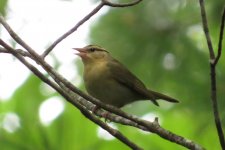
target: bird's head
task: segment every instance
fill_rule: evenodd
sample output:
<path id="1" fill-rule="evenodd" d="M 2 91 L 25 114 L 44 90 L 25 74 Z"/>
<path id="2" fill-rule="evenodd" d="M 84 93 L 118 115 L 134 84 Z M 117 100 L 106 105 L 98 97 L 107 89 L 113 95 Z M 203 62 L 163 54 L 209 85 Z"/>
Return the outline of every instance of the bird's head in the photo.
<path id="1" fill-rule="evenodd" d="M 107 51 L 103 48 L 99 46 L 94 45 L 90 45 L 86 46 L 82 48 L 72 48 L 77 51 L 79 52 L 75 54 L 81 57 L 84 64 L 93 63 L 99 62 L 106 61 L 109 59 L 110 55 L 108 51 Z"/>

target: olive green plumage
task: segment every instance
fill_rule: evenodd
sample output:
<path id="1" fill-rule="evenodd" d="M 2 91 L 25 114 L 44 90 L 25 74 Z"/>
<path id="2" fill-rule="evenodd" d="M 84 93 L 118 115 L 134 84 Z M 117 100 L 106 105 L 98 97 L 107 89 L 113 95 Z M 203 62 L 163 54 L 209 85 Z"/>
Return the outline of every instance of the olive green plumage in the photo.
<path id="1" fill-rule="evenodd" d="M 157 92 L 147 89 L 145 85 L 133 74 L 122 64 L 111 56 L 109 52 L 102 48 L 98 46 L 93 45 L 89 45 L 83 48 L 73 48 L 78 51 L 77 55 L 81 57 L 84 64 L 84 80 L 85 86 L 89 94 L 105 103 L 113 105 L 117 107 L 121 107 L 132 102 L 142 100 L 151 100 L 154 104 L 158 106 L 158 104 L 156 100 L 161 99 L 170 102 L 178 103 L 178 100 Z"/>

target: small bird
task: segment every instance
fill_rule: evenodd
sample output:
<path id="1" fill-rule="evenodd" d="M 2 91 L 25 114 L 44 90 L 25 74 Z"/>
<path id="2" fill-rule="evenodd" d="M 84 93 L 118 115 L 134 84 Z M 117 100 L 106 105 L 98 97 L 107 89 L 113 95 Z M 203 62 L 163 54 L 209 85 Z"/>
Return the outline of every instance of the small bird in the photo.
<path id="1" fill-rule="evenodd" d="M 151 100 L 155 105 L 159 106 L 157 100 L 160 99 L 170 102 L 177 103 L 178 100 L 157 92 L 151 90 L 146 88 L 142 81 L 140 80 L 133 74 L 122 64 L 117 60 L 111 56 L 109 52 L 103 48 L 99 46 L 93 45 L 89 45 L 82 48 L 72 48 L 79 52 L 75 54 L 80 56 L 84 65 L 84 75 L 83 73 L 84 82 L 87 92 L 92 96 L 98 99 L 104 103 L 112 105 L 119 108 L 127 104 L 131 103 L 135 101 L 146 100 Z"/>

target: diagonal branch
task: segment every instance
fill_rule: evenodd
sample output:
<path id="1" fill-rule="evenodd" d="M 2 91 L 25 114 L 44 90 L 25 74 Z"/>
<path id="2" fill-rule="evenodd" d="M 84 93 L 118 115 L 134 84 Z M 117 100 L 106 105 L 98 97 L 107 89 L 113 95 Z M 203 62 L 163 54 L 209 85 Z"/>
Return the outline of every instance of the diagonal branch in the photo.
<path id="1" fill-rule="evenodd" d="M 46 49 L 42 55 L 43 59 L 44 58 L 52 51 L 54 47 L 67 37 L 77 30 L 81 25 L 87 21 L 99 11 L 103 6 L 120 7 L 127 7 L 135 5 L 141 2 L 143 0 L 136 0 L 130 3 L 118 4 L 110 2 L 107 0 L 102 0 L 100 4 L 94 8 L 91 12 L 82 19 L 73 27 L 61 36 Z"/>
<path id="2" fill-rule="evenodd" d="M 115 7 L 127 7 L 135 5 L 141 2 L 143 0 L 136 0 L 132 2 L 128 3 L 118 4 L 120 3 L 113 3 L 107 0 L 102 0 L 103 3 L 108 6 Z"/>
<path id="3" fill-rule="evenodd" d="M 1 14 L 0 16 L 0 22 L 10 35 L 13 39 L 25 49 L 29 52 L 27 53 L 30 53 L 31 56 L 40 61 L 40 59 L 41 59 L 43 58 L 39 57 L 38 53 L 37 53 L 25 42 L 17 35 L 5 20 Z"/>
<path id="4" fill-rule="evenodd" d="M 18 53 L 23 56 L 25 57 L 29 57 L 32 58 L 32 56 L 27 52 L 20 49 L 16 49 L 17 53 Z M 0 53 L 4 53 L 11 54 L 7 49 L 0 47 Z"/>
<path id="5" fill-rule="evenodd" d="M 87 15 L 82 19 L 73 27 L 61 36 L 46 49 L 42 55 L 43 58 L 47 56 L 53 49 L 54 47 L 67 37 L 75 31 L 84 23 L 88 20 L 100 10 L 104 5 L 104 3 L 101 3 L 96 7 Z"/>

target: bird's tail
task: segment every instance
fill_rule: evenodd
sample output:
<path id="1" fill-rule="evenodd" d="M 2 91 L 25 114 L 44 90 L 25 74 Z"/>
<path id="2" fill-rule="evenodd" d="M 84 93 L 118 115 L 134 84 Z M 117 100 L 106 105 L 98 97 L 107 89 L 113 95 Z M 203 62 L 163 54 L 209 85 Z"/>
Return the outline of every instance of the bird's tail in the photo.
<path id="1" fill-rule="evenodd" d="M 170 102 L 174 103 L 178 103 L 179 101 L 173 98 L 168 96 L 154 91 L 150 91 L 150 92 L 154 97 L 153 103 L 157 105 L 158 105 L 157 101 L 156 100 L 160 99 Z"/>

